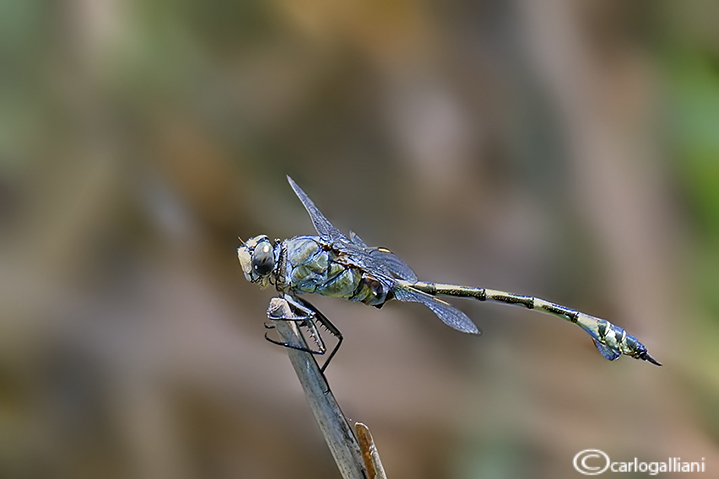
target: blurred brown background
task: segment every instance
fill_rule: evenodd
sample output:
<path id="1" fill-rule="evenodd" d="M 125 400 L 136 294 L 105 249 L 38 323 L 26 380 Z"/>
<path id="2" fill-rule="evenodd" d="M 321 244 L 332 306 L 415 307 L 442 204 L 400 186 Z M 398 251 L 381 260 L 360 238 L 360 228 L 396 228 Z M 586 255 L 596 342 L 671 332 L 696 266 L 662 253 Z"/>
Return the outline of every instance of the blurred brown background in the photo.
<path id="1" fill-rule="evenodd" d="M 338 476 L 283 350 L 264 341 L 264 311 L 272 293 L 245 282 L 236 257 L 237 238 L 264 233 L 275 239 L 313 232 L 309 219 L 284 178 L 289 173 L 339 228 L 356 230 L 368 243 L 391 247 L 425 279 L 498 288 L 542 297 L 607 318 L 638 336 L 664 368 L 624 358 L 614 363 L 604 360 L 579 328 L 540 313 L 467 301 L 457 303 L 485 332 L 480 338 L 457 334 L 418 305 L 392 304 L 380 310 L 329 298 L 312 300 L 343 330 L 347 340 L 327 374 L 346 415 L 370 425 L 390 478 L 573 478 L 572 457 L 583 448 L 600 448 L 617 461 L 705 458 L 709 477 L 719 471 L 719 28 L 719 4 L 710 0 L 680 2 L 607 0 L 353 1 L 12 0 L 0 4 L 0 478 L 333 478 Z"/>

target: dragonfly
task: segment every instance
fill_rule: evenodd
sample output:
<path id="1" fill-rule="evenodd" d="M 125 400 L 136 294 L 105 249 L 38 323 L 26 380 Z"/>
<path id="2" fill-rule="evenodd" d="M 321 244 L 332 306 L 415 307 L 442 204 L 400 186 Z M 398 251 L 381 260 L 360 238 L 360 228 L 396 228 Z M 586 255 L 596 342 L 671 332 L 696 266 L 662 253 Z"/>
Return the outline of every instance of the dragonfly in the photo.
<path id="1" fill-rule="evenodd" d="M 479 335 L 481 330 L 464 313 L 438 296 L 467 298 L 516 305 L 550 314 L 577 325 L 589 334 L 599 352 L 607 359 L 613 361 L 623 355 L 662 366 L 639 340 L 611 322 L 540 298 L 486 288 L 421 281 L 410 267 L 389 249 L 382 247 L 370 247 L 352 230 L 347 237 L 330 223 L 301 188 L 287 175 L 290 185 L 308 213 L 318 235 L 306 235 L 271 241 L 267 235 L 256 236 L 243 243 L 237 250 L 239 261 L 246 279 L 263 287 L 274 286 L 279 296 L 288 302 L 293 311 L 291 315 L 268 312 L 270 320 L 288 320 L 297 321 L 306 328 L 315 345 L 307 348 L 273 339 L 266 333 L 265 338 L 273 343 L 318 354 L 325 354 L 327 349 L 316 324 L 317 322 L 338 340 L 321 369 L 323 373 L 343 342 L 343 337 L 339 329 L 324 315 L 302 296 L 308 293 L 341 298 L 380 308 L 390 300 L 419 303 L 430 309 L 442 322 L 460 332 Z M 272 321 L 265 326 L 273 328 Z"/>

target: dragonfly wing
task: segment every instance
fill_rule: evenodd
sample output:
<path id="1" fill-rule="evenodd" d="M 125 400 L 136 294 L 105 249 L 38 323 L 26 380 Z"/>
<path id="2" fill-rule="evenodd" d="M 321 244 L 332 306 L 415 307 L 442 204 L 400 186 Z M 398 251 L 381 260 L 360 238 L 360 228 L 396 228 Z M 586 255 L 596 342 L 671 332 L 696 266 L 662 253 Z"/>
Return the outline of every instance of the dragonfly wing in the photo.
<path id="1" fill-rule="evenodd" d="M 291 177 L 287 176 L 288 181 L 308 213 L 315 228 L 320 235 L 327 237 L 332 240 L 341 240 L 348 241 L 344 235 L 335 227 L 328 220 L 319 210 L 312 201 L 306 194 L 294 181 Z"/>
<path id="2" fill-rule="evenodd" d="M 410 282 L 414 282 L 418 281 L 418 277 L 410 267 L 389 249 L 382 247 L 369 247 L 354 231 L 350 231 L 349 236 L 351 242 L 356 245 L 364 249 L 371 257 L 384 263 L 395 278 L 406 280 Z"/>
<path id="3" fill-rule="evenodd" d="M 418 277 L 410 267 L 396 255 L 386 248 L 380 247 L 370 248 L 367 251 L 371 256 L 383 262 L 390 270 L 395 278 L 406 280 L 410 282 L 418 282 Z"/>
<path id="4" fill-rule="evenodd" d="M 367 244 L 357 235 L 354 231 L 350 230 L 349 235 L 350 241 L 356 245 L 362 248 L 368 248 Z"/>
<path id="5" fill-rule="evenodd" d="M 325 237 L 333 242 L 333 247 L 340 251 L 348 253 L 355 258 L 355 265 L 364 269 L 373 269 L 382 274 L 387 274 L 398 279 L 402 279 L 412 282 L 416 282 L 418 278 L 408 265 L 386 248 L 369 248 L 356 233 L 350 231 L 350 239 L 344 236 L 319 210 L 307 195 L 294 181 L 291 177 L 287 176 L 288 181 L 308 213 L 315 228 L 320 235 Z"/>
<path id="6" fill-rule="evenodd" d="M 445 324 L 459 331 L 472 334 L 480 334 L 481 332 L 477 327 L 463 312 L 452 306 L 448 303 L 426 293 L 413 289 L 401 287 L 395 287 L 394 290 L 395 299 L 404 302 L 414 302 L 423 304 L 433 311 Z"/>

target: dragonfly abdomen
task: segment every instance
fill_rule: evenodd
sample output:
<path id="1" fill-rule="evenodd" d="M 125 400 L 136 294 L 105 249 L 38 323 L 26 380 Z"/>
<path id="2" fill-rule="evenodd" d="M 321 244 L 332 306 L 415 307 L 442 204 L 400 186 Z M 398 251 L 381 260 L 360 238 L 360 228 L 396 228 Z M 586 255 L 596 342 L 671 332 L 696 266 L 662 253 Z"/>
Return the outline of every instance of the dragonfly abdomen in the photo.
<path id="1" fill-rule="evenodd" d="M 529 309 L 543 311 L 563 318 L 576 324 L 579 313 L 575 310 L 536 297 L 483 288 L 439 283 L 421 282 L 410 284 L 411 287 L 430 294 L 437 295 L 445 295 L 459 297 L 470 297 L 482 301 L 490 300 L 508 304 L 513 304 L 523 306 Z"/>
<path id="2" fill-rule="evenodd" d="M 364 274 L 354 294 L 348 299 L 364 303 L 371 306 L 381 307 L 384 303 L 393 297 L 390 289 L 376 279 L 368 275 Z"/>
<path id="3" fill-rule="evenodd" d="M 445 295 L 463 297 L 471 297 L 483 301 L 487 300 L 486 292 L 484 288 L 473 287 L 418 281 L 413 283 L 405 282 L 404 285 L 432 295 L 440 294 Z"/>
<path id="4" fill-rule="evenodd" d="M 610 322 L 540 298 L 484 288 L 425 282 L 404 282 L 403 286 L 411 288 L 433 295 L 445 295 L 459 297 L 469 297 L 484 301 L 490 300 L 510 304 L 515 304 L 554 315 L 573 323 L 577 324 L 590 334 L 597 348 L 604 357 L 610 360 L 614 360 L 623 354 L 660 365 L 647 351 L 645 346 L 623 329 Z"/>

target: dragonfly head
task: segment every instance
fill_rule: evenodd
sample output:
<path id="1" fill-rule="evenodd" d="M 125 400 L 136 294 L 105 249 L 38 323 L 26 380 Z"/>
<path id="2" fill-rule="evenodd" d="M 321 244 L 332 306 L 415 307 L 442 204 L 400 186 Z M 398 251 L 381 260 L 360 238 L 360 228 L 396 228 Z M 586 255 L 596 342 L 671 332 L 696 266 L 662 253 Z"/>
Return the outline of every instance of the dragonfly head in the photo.
<path id="1" fill-rule="evenodd" d="M 238 248 L 237 252 L 239 261 L 241 265 L 245 276 L 247 280 L 253 283 L 258 283 L 263 287 L 267 286 L 275 265 L 275 257 L 274 248 L 268 237 L 264 235 L 260 235 L 252 238 Z"/>

